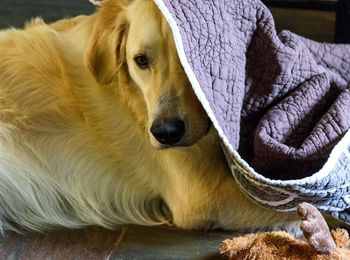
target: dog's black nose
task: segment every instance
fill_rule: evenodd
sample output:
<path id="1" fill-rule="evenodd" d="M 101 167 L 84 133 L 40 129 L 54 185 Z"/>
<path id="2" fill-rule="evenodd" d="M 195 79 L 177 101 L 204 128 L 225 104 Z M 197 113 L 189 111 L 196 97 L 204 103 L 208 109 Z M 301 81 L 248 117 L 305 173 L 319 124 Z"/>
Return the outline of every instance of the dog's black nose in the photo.
<path id="1" fill-rule="evenodd" d="M 182 120 L 178 119 L 168 119 L 164 120 L 158 120 L 153 123 L 150 131 L 151 131 L 152 134 L 156 139 L 160 143 L 164 145 L 173 145 L 179 142 L 184 135 L 185 133 L 185 124 Z"/>

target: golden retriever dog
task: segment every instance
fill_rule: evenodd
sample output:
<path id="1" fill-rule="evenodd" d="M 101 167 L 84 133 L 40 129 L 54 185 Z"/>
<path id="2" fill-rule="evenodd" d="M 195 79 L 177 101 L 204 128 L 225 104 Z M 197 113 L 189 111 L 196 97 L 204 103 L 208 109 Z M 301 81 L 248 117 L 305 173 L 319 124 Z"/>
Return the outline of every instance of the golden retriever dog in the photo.
<path id="1" fill-rule="evenodd" d="M 48 25 L 39 19 L 33 20 L 24 30 L 10 29 L 0 32 L 0 225 L 3 230 L 42 230 L 58 227 L 77 228 L 88 225 L 98 225 L 113 229 L 114 225 L 130 223 L 144 225 L 172 224 L 185 229 L 218 229 L 254 228 L 281 225 L 294 218 L 288 214 L 273 212 L 256 206 L 242 194 L 226 163 L 217 134 L 191 87 L 179 60 L 170 28 L 152 0 L 109 0 L 92 16 L 82 16 Z"/>

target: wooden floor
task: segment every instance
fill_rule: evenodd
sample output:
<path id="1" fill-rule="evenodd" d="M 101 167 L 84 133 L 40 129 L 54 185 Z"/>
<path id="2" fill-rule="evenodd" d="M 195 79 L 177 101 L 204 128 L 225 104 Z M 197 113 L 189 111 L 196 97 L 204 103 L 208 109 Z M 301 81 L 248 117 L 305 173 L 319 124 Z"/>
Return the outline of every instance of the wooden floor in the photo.
<path id="1" fill-rule="evenodd" d="M 83 260 L 94 259 L 98 260 L 107 259 L 111 260 L 118 259 L 224 259 L 219 254 L 218 250 L 222 241 L 226 238 L 232 238 L 232 234 L 218 232 L 214 233 L 188 232 L 182 231 L 168 227 L 149 228 L 136 226 L 124 226 L 117 230 L 113 231 L 95 227 L 82 230 L 64 230 L 49 232 L 42 234 L 29 234 L 21 235 L 9 232 L 0 241 L 0 259 L 5 260 L 39 260 L 43 259 L 58 260 Z"/>
<path id="2" fill-rule="evenodd" d="M 30 234 L 20 235 L 13 233 L 6 233 L 0 244 L 0 259 L 9 259 L 13 260 L 22 259 L 83 259 L 107 259 L 110 253 L 115 247 L 118 240 L 121 236 L 123 230 L 114 231 L 110 231 L 98 228 L 87 228 L 89 229 L 75 231 L 65 230 L 53 232 L 48 232 L 44 234 Z"/>

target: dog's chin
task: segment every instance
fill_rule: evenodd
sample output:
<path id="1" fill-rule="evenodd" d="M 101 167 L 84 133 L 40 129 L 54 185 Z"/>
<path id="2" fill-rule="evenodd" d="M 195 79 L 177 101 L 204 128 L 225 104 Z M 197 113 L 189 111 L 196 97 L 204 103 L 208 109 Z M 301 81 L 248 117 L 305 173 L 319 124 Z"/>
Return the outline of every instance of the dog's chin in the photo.
<path id="1" fill-rule="evenodd" d="M 188 142 L 181 142 L 171 145 L 162 144 L 157 141 L 152 137 L 151 138 L 151 143 L 154 148 L 158 150 L 174 149 L 179 148 L 183 148 L 190 147 L 196 144 L 197 142 L 198 141 Z"/>
<path id="2" fill-rule="evenodd" d="M 157 149 L 160 150 L 171 149 L 175 149 L 188 148 L 196 144 L 198 142 L 195 142 L 191 143 L 182 143 L 171 145 L 164 145 L 160 144 Z"/>
<path id="3" fill-rule="evenodd" d="M 151 143 L 154 148 L 158 150 L 172 149 L 187 148 L 192 146 L 198 143 L 208 132 L 204 135 L 194 140 L 189 139 L 185 139 L 182 141 L 181 141 L 178 143 L 170 145 L 162 144 L 157 141 L 152 135 L 151 138 Z"/>

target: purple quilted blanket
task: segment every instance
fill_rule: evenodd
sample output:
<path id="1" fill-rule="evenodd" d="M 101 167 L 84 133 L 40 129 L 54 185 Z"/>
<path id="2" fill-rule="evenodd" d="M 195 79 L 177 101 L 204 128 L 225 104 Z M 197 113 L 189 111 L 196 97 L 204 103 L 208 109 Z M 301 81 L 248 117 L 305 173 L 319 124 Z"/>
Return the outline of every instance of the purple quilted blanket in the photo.
<path id="1" fill-rule="evenodd" d="M 350 45 L 338 45 L 311 41 L 287 31 L 277 34 L 272 16 L 267 8 L 258 0 L 154 0 L 168 21 L 172 29 L 181 61 L 196 93 L 214 124 L 221 138 L 234 175 L 244 192 L 251 198 L 263 206 L 283 211 L 294 210 L 296 205 L 302 201 L 311 202 L 319 208 L 346 222 L 350 222 L 350 143 L 350 94 Z"/>

